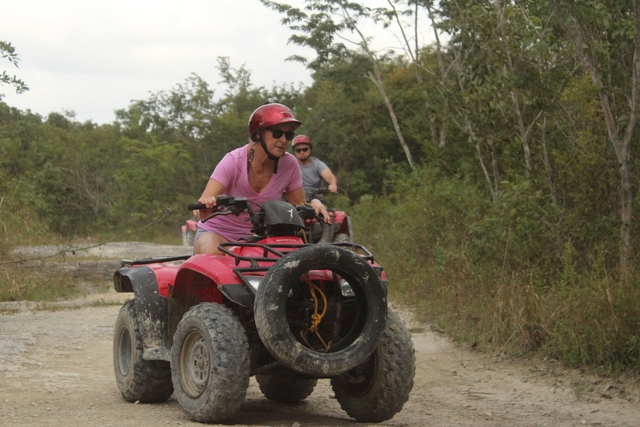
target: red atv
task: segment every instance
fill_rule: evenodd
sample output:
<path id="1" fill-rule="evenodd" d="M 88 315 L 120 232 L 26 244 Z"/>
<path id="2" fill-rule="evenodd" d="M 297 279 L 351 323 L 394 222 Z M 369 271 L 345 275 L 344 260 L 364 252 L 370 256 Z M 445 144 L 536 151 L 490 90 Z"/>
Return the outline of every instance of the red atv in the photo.
<path id="1" fill-rule="evenodd" d="M 218 196 L 215 215 L 249 215 L 255 236 L 219 245 L 224 255 L 201 255 L 122 261 L 123 267 L 114 273 L 114 285 L 117 292 L 134 292 L 134 298 L 122 307 L 116 321 L 114 337 L 114 366 L 116 381 L 123 397 L 130 402 L 158 402 L 167 400 L 173 393 L 189 419 L 207 423 L 227 422 L 239 409 L 245 398 L 250 376 L 255 375 L 261 390 L 268 399 L 283 403 L 299 403 L 311 394 L 319 378 L 330 378 L 336 399 L 350 416 L 361 422 L 383 422 L 401 410 L 412 388 L 415 369 L 414 351 L 410 335 L 401 319 L 387 307 L 387 283 L 385 273 L 365 247 L 353 243 L 305 244 L 300 236 L 305 227 L 302 218 L 311 218 L 316 214 L 309 205 L 297 208 L 283 201 L 271 201 L 255 212 L 244 198 Z M 204 206 L 195 204 L 189 209 L 199 209 Z"/>

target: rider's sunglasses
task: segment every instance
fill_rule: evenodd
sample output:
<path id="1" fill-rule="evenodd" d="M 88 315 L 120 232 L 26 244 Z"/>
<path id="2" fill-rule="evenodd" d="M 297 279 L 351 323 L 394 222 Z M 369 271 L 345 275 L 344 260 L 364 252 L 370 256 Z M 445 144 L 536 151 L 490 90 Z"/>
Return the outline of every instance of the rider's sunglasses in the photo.
<path id="1" fill-rule="evenodd" d="M 285 131 L 278 129 L 268 129 L 271 131 L 273 138 L 278 139 L 282 137 L 284 135 L 287 141 L 288 140 L 289 141 L 293 139 L 295 135 L 295 131 Z"/>
<path id="2" fill-rule="evenodd" d="M 307 147 L 303 148 L 298 148 L 294 150 L 297 153 L 301 153 L 306 152 L 310 149 Z"/>

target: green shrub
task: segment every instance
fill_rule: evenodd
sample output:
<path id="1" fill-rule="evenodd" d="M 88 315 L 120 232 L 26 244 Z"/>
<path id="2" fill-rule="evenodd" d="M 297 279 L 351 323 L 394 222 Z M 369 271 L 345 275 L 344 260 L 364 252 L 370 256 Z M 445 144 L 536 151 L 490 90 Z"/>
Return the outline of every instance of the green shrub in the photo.
<path id="1" fill-rule="evenodd" d="M 358 203 L 350 207 L 357 242 L 366 245 L 385 269 L 390 281 L 390 298 L 416 306 L 424 318 L 443 328 L 451 337 L 488 350 L 521 353 L 540 351 L 569 365 L 601 366 L 608 370 L 638 368 L 640 356 L 640 273 L 631 271 L 625 281 L 615 278 L 616 255 L 614 222 L 603 219 L 596 221 L 553 205 L 551 201 L 525 184 L 515 185 L 506 184 L 496 201 L 491 200 L 473 185 L 456 177 L 443 177 L 434 172 L 419 171 L 405 176 L 397 176 L 388 182 L 387 196 L 378 198 L 363 196 Z"/>

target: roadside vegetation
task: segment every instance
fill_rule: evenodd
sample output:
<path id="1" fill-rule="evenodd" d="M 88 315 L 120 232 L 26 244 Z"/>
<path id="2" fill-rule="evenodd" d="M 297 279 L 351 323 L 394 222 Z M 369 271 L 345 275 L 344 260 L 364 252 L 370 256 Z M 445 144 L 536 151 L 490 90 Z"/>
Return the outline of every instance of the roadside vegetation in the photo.
<path id="1" fill-rule="evenodd" d="M 539 354 L 575 367 L 589 367 L 611 372 L 638 372 L 640 365 L 640 279 L 638 245 L 640 230 L 632 209 L 640 186 L 637 121 L 640 85 L 640 23 L 633 2 L 577 2 L 573 8 L 554 0 L 513 2 L 449 0 L 437 2 L 391 1 L 387 10 L 371 10 L 356 2 L 313 0 L 303 12 L 269 0 L 262 3 L 282 13 L 294 36 L 292 42 L 308 47 L 316 56 L 301 59 L 313 73 L 314 83 L 307 88 L 288 84 L 266 88 L 252 86 L 250 70 L 232 67 L 230 58 L 217 59 L 221 85 L 213 87 L 197 75 L 118 110 L 112 124 L 79 123 L 70 113 L 41 116 L 0 104 L 0 299 L 45 298 L 53 278 L 44 277 L 34 268 L 24 268 L 12 249 L 19 245 L 134 240 L 179 244 L 179 227 L 189 216 L 185 206 L 198 198 L 215 164 L 227 152 L 247 141 L 246 123 L 252 110 L 268 100 L 291 106 L 314 142 L 314 154 L 327 163 L 339 178 L 340 193 L 329 202 L 352 215 L 356 241 L 369 247 L 389 273 L 391 298 L 414 305 L 423 317 L 453 338 L 485 351 L 522 355 Z M 406 29 L 407 44 L 397 51 L 372 52 L 358 24 L 373 20 Z M 428 31 L 435 36 L 429 45 L 410 38 Z M 62 298 L 70 281 L 56 278 Z M 428 21 L 403 20 L 417 12 Z M 350 46 L 337 33 L 354 36 Z M 42 289 L 42 295 L 34 296 L 33 288 Z"/>
<path id="2" fill-rule="evenodd" d="M 30 301 L 35 302 L 52 302 L 77 297 L 96 290 L 105 291 L 105 284 L 99 281 L 74 276 L 70 271 L 59 267 L 65 263 L 65 253 L 62 249 L 58 255 L 42 257 L 37 254 L 25 254 L 15 253 L 14 249 L 19 246 L 26 245 L 32 246 L 44 244 L 55 244 L 63 246 L 70 246 L 68 239 L 61 236 L 57 236 L 47 231 L 47 227 L 38 226 L 39 222 L 36 218 L 30 217 L 30 211 L 19 195 L 5 195 L 0 204 L 0 272 L 0 302 Z"/>
<path id="3" fill-rule="evenodd" d="M 601 239 L 594 237 L 578 241 L 565 224 L 560 210 L 553 221 L 541 224 L 540 201 L 525 189 L 515 188 L 504 191 L 500 204 L 488 200 L 472 186 L 458 180 L 427 172 L 394 182 L 394 189 L 389 196 L 375 198 L 365 197 L 347 209 L 353 215 L 356 240 L 365 242 L 385 268 L 389 277 L 390 298 L 416 307 L 425 319 L 454 339 L 498 356 L 504 353 L 528 357 L 535 353 L 574 367 L 590 366 L 606 372 L 637 371 L 640 361 L 640 345 L 638 331 L 640 322 L 640 277 L 636 268 L 630 268 L 624 281 L 620 279 L 620 272 L 609 267 L 607 250 Z"/>

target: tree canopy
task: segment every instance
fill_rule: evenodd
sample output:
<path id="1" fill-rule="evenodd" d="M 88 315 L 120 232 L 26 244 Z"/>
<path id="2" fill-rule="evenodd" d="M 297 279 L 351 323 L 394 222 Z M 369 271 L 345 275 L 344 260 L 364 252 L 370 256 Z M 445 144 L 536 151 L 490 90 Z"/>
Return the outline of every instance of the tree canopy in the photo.
<path id="1" fill-rule="evenodd" d="M 18 78 L 17 76 L 8 74 L 6 70 L 2 70 L 2 74 L 0 74 L 0 86 L 6 85 L 13 86 L 17 93 L 21 93 L 29 89 L 25 82 Z M 7 59 L 10 63 L 16 67 L 18 67 L 19 57 L 11 43 L 0 40 L 0 59 Z M 0 101 L 3 96 L 0 92 Z"/>

